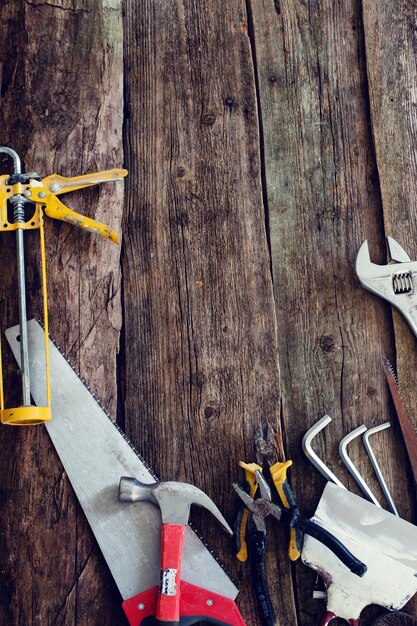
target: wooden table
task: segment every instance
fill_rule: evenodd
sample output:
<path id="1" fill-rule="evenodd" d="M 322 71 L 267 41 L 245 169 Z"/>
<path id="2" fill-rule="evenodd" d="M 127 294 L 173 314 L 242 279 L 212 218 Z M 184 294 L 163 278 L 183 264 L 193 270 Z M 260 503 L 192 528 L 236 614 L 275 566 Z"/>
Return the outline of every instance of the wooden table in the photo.
<path id="1" fill-rule="evenodd" d="M 238 460 L 254 461 L 253 431 L 261 420 L 271 421 L 280 434 L 283 453 L 295 463 L 290 477 L 304 514 L 312 515 L 325 481 L 302 455 L 303 433 L 326 412 L 334 418 L 331 426 L 317 439 L 317 449 L 331 468 L 356 492 L 336 453 L 340 438 L 362 422 L 371 427 L 391 418 L 393 426 L 372 441 L 402 517 L 416 520 L 414 486 L 381 366 L 381 353 L 394 360 L 409 407 L 416 411 L 416 341 L 405 322 L 382 301 L 360 287 L 354 273 L 354 256 L 367 237 L 374 262 L 386 262 L 384 234 L 397 238 L 413 259 L 417 258 L 416 187 L 417 80 L 416 61 L 417 7 L 415 2 L 244 0 L 135 0 L 109 0 L 5 0 L 0 35 L 1 87 L 1 143 L 20 152 L 26 170 L 74 175 L 124 164 L 130 171 L 124 187 L 112 185 L 68 195 L 69 206 L 112 225 L 122 236 L 121 248 L 61 223 L 46 223 L 51 332 L 160 478 L 193 482 L 209 494 L 230 520 L 235 506 L 231 482 L 241 477 Z M 112 626 L 125 624 L 117 591 L 44 428 L 0 428 L 0 626 Z M 310 598 L 315 575 L 299 563 L 289 566 L 286 531 L 270 524 L 267 569 L 278 625 L 314 626 L 323 612 L 323 603 Z M 239 606 L 249 626 L 259 624 L 247 567 L 234 561 L 227 539 L 210 517 L 196 510 L 193 520 L 239 581 Z M 17 322 L 12 239 L 2 234 L 1 328 Z M 38 259 L 28 237 L 28 282 L 31 315 L 40 315 Z M 359 446 L 352 446 L 352 457 L 377 492 L 367 457 Z M 19 386 L 11 358 L 4 369 L 9 390 Z M 367 612 L 362 623 L 367 626 L 378 610 Z M 2 174 L 11 170 L 3 159 Z M 415 600 L 406 608 L 416 613 Z"/>

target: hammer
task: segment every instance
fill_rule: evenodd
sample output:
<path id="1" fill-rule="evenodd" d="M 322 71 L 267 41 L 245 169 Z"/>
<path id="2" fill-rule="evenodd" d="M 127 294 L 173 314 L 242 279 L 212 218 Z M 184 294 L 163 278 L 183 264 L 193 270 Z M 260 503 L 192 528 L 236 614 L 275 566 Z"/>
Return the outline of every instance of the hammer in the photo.
<path id="1" fill-rule="evenodd" d="M 122 477 L 119 486 L 119 500 L 129 502 L 148 501 L 158 505 L 161 511 L 162 519 L 161 562 L 160 584 L 156 608 L 156 621 L 166 626 L 178 626 L 180 622 L 180 577 L 182 556 L 185 528 L 188 522 L 191 504 L 195 504 L 208 509 L 232 536 L 233 532 L 215 504 L 205 493 L 193 485 L 186 483 L 169 481 L 146 484 L 130 477 Z"/>

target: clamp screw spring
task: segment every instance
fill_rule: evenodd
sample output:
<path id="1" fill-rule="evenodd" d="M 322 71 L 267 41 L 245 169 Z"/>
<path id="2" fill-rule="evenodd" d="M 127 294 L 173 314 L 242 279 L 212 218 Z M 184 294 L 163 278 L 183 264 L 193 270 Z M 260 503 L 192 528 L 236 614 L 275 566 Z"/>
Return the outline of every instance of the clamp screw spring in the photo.
<path id="1" fill-rule="evenodd" d="M 413 281 L 411 272 L 406 272 L 402 273 L 398 273 L 393 276 L 393 289 L 395 294 L 399 294 L 408 293 L 413 290 Z"/>
<path id="2" fill-rule="evenodd" d="M 25 211 L 24 207 L 26 200 L 24 196 L 20 194 L 15 194 L 10 200 L 14 210 L 13 215 L 14 223 L 25 223 Z"/>

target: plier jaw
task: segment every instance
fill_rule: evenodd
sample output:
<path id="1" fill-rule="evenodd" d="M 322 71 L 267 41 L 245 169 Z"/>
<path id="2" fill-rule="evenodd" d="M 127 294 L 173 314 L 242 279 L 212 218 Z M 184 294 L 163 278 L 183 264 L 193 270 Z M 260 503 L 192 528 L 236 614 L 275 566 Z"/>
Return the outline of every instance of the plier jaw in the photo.
<path id="1" fill-rule="evenodd" d="M 272 496 L 270 488 L 260 470 L 255 470 L 255 477 L 259 490 L 260 496 L 256 499 L 253 498 L 248 494 L 235 482 L 232 486 L 247 508 L 251 511 L 254 524 L 257 530 L 265 534 L 266 534 L 266 529 L 265 520 L 270 514 L 278 520 L 281 520 L 282 511 L 281 507 L 276 504 L 272 503 Z"/>
<path id="2" fill-rule="evenodd" d="M 261 422 L 255 432 L 254 441 L 255 439 L 256 460 L 259 465 L 263 467 L 273 465 L 276 459 L 276 450 L 277 448 L 274 430 L 269 423 L 263 424 Z"/>

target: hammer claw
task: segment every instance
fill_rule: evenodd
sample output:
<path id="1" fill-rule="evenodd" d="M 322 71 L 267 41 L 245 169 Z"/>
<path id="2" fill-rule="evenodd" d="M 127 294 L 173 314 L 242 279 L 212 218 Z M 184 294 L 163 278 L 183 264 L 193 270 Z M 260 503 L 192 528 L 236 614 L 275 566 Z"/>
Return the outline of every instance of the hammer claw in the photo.
<path id="1" fill-rule="evenodd" d="M 160 506 L 163 523 L 183 525 L 188 523 L 190 508 L 193 503 L 210 511 L 213 515 L 222 525 L 229 534 L 234 535 L 232 530 L 214 502 L 201 490 L 192 484 L 172 481 L 159 481 L 149 484 L 143 483 L 134 478 L 128 477 L 121 477 L 119 487 L 119 500 L 128 502 L 149 501 Z"/>

